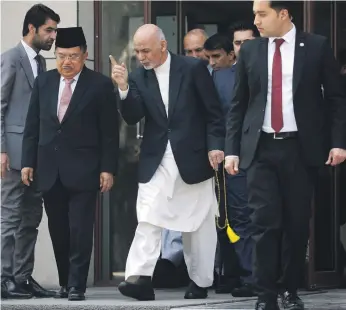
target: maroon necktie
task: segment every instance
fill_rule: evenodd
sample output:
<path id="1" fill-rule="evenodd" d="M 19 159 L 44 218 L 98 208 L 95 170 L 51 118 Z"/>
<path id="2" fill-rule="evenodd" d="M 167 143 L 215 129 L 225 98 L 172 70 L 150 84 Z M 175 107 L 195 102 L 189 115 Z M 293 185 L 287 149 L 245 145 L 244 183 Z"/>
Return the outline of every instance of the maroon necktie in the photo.
<path id="1" fill-rule="evenodd" d="M 275 39 L 274 41 L 276 45 L 273 61 L 272 72 L 272 90 L 271 113 L 271 121 L 272 127 L 277 134 L 283 127 L 283 123 L 282 100 L 282 61 L 280 47 L 284 41 L 284 39 Z"/>

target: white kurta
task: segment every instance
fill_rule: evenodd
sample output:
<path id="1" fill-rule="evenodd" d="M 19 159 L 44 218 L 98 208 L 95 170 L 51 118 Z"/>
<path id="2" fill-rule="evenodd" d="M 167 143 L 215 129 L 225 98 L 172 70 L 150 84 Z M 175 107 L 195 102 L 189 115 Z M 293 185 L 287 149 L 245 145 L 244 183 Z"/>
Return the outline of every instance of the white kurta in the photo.
<path id="1" fill-rule="evenodd" d="M 184 258 L 186 263 L 189 276 L 199 287 L 208 287 L 212 285 L 213 281 L 215 253 L 217 240 L 214 216 L 218 211 L 213 178 L 197 184 L 189 185 L 183 181 L 179 173 L 169 140 L 161 163 L 151 180 L 147 183 L 140 183 L 137 200 L 137 208 L 138 226 L 127 259 L 125 275 L 126 280 L 134 276 L 152 276 L 161 248 L 161 233 L 163 228 L 182 232 Z M 170 54 L 165 63 L 155 70 L 158 81 L 163 102 L 168 113 Z M 119 91 L 122 100 L 126 97 L 127 92 Z"/>
<path id="2" fill-rule="evenodd" d="M 197 184 L 186 184 L 182 179 L 175 161 L 171 147 L 169 140 L 162 161 L 151 180 L 147 183 L 140 183 L 138 192 L 137 203 L 137 212 L 138 222 L 146 222 L 156 226 L 172 230 L 184 232 L 191 232 L 197 230 L 211 210 L 217 215 L 217 202 L 214 188 L 214 179 L 212 178 Z M 168 115 L 169 98 L 169 89 L 170 55 L 168 55 L 166 62 L 159 67 L 154 69 L 157 77 L 163 103 L 164 103 L 167 115 Z"/>

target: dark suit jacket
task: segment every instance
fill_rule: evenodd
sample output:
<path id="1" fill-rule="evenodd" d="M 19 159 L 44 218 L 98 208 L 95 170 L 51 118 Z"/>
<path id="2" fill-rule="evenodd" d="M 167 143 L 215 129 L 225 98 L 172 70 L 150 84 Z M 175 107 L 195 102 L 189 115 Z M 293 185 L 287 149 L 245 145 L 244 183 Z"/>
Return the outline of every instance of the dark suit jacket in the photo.
<path id="1" fill-rule="evenodd" d="M 213 74 L 214 83 L 216 87 L 222 106 L 224 116 L 225 120 L 227 118 L 227 114 L 229 110 L 231 102 L 234 85 L 235 79 L 235 74 L 236 64 L 229 68 L 225 68 L 215 71 Z"/>
<path id="2" fill-rule="evenodd" d="M 118 130 L 118 115 L 114 87 L 110 79 L 98 73 L 84 67 L 79 77 L 70 103 L 64 118 L 60 124 L 57 115 L 58 93 L 61 75 L 56 70 L 52 70 L 40 75 L 35 81 L 24 131 L 22 162 L 22 167 L 31 167 L 35 170 L 39 190 L 48 191 L 54 184 L 58 176 L 65 187 L 76 190 L 94 190 L 99 188 L 100 172 L 115 173 L 117 166 L 119 137 Z"/>
<path id="3" fill-rule="evenodd" d="M 293 97 L 294 111 L 298 129 L 298 139 L 302 149 L 303 159 L 307 165 L 312 166 L 323 165 L 327 159 L 329 148 L 346 148 L 346 101 L 342 91 L 339 74 L 339 68 L 332 51 L 326 38 L 318 35 L 297 32 L 294 61 L 293 78 Z M 240 155 L 240 167 L 246 169 L 251 163 L 254 157 L 261 132 L 267 99 L 268 71 L 268 38 L 259 38 L 254 40 L 247 41 L 242 47 L 237 64 L 236 77 L 232 101 L 228 116 L 226 144 L 226 155 Z M 322 91 L 321 86 L 324 90 L 324 96 Z"/>
<path id="4" fill-rule="evenodd" d="M 139 164 L 139 182 L 146 183 L 151 179 L 162 160 L 169 139 L 180 174 L 185 183 L 192 184 L 199 183 L 213 176 L 213 172 L 208 159 L 208 151 L 215 150 L 223 150 L 225 132 L 221 107 L 212 79 L 205 65 L 202 61 L 190 57 L 171 55 L 171 59 L 169 83 L 169 112 L 167 118 L 158 83 L 154 70 L 146 70 L 140 67 L 129 76 L 129 91 L 126 99 L 120 101 L 122 115 L 127 124 L 135 124 L 145 117 L 144 131 Z"/>

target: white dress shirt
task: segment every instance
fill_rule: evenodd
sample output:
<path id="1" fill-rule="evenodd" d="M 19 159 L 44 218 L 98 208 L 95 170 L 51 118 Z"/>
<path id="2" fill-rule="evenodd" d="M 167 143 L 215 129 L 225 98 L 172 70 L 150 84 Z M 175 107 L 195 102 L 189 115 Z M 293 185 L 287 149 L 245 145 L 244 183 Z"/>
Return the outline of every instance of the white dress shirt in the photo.
<path id="1" fill-rule="evenodd" d="M 293 28 L 281 38 L 285 40 L 285 41 L 280 47 L 282 62 L 282 98 L 283 120 L 283 127 L 280 132 L 288 132 L 297 131 L 296 119 L 295 118 L 293 102 L 293 72 L 295 49 L 296 29 L 293 23 Z M 276 47 L 274 40 L 277 38 L 269 38 L 268 45 L 268 80 L 267 101 L 262 129 L 264 132 L 271 133 L 275 132 L 271 125 L 271 108 L 272 86 L 272 74 L 273 60 Z M 235 155 L 230 155 L 225 158 L 239 158 Z"/>
<path id="2" fill-rule="evenodd" d="M 58 115 L 59 107 L 63 90 L 65 86 L 65 78 L 62 76 L 61 75 L 60 81 L 58 97 L 57 109 L 57 113 Z M 73 78 L 74 80 L 71 84 L 71 85 L 72 95 L 74 91 L 80 75 L 82 73 L 80 72 Z"/>
<path id="3" fill-rule="evenodd" d="M 34 77 L 35 78 L 36 78 L 38 74 L 37 70 L 38 70 L 37 66 L 37 62 L 35 59 L 36 56 L 38 55 L 33 48 L 32 48 L 23 40 L 21 40 L 21 42 L 24 48 L 29 59 L 29 60 L 32 70 Z"/>
<path id="4" fill-rule="evenodd" d="M 285 40 L 280 48 L 282 61 L 282 99 L 283 121 L 283 127 L 280 132 L 288 132 L 297 131 L 296 119 L 295 118 L 293 102 L 293 71 L 295 50 L 296 32 L 296 27 L 292 24 L 293 28 L 281 38 Z M 268 47 L 268 82 L 267 101 L 262 129 L 264 132 L 273 133 L 274 131 L 271 125 L 271 110 L 272 88 L 272 75 L 273 61 L 276 45 L 274 41 L 277 38 L 269 38 Z"/>

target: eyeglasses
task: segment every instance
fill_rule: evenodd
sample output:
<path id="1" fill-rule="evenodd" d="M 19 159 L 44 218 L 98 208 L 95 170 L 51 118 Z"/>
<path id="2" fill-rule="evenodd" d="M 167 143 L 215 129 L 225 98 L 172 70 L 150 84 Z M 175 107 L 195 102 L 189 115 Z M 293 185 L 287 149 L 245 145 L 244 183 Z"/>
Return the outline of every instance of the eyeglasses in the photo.
<path id="1" fill-rule="evenodd" d="M 67 55 L 63 54 L 56 54 L 56 59 L 62 62 L 63 61 L 67 60 L 68 59 L 72 61 L 75 61 L 80 60 L 82 55 L 78 54 Z"/>

